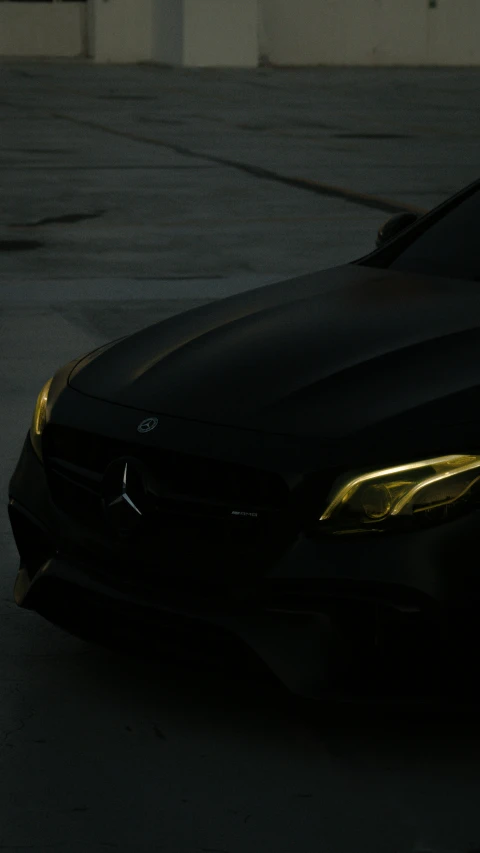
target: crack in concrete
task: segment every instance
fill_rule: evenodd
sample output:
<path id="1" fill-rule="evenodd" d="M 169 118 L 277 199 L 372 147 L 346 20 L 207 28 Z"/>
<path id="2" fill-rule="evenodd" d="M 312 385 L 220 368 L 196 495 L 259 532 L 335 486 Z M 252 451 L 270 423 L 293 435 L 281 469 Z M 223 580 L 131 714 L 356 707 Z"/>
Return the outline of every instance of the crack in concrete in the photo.
<path id="1" fill-rule="evenodd" d="M 44 247 L 44 243 L 36 240 L 0 240 L 0 252 L 13 252 L 33 250 Z"/>
<path id="2" fill-rule="evenodd" d="M 12 850 L 33 849 L 37 849 L 45 853 L 49 850 L 55 848 L 65 847 L 71 844 L 70 842 L 56 842 L 49 844 L 45 845 L 44 841 L 39 843 L 31 844 L 22 845 L 24 844 L 6 844 L 0 843 L 0 850 Z M 119 847 L 115 844 L 110 846 Z"/>
<path id="3" fill-rule="evenodd" d="M 86 165 L 80 165 L 76 164 L 70 165 L 56 164 L 27 164 L 23 163 L 19 165 L 12 162 L 8 164 L 0 164 L 0 171 L 27 171 L 31 172 L 38 171 L 112 171 L 181 171 L 213 170 L 215 168 L 214 164 L 206 165 L 165 165 L 161 164 L 157 165 L 133 165 L 129 164 L 111 165 L 100 164 Z"/>
<path id="4" fill-rule="evenodd" d="M 200 159 L 212 163 L 236 169 L 259 179 L 275 182 L 320 195 L 338 199 L 391 214 L 409 212 L 424 214 L 427 210 L 413 205 L 398 202 L 371 194 L 362 193 L 317 181 L 285 175 L 273 170 L 208 153 L 195 151 L 182 145 L 128 131 L 120 130 L 91 120 L 79 119 L 68 114 L 53 112 L 52 116 L 57 119 L 93 129 L 98 131 L 167 149 L 183 156 Z"/>
<path id="5" fill-rule="evenodd" d="M 202 848 L 204 847 L 198 849 L 204 853 L 228 853 L 230 852 L 222 848 Z"/>
<path id="6" fill-rule="evenodd" d="M 52 224 L 75 224 L 81 221 L 99 218 L 103 216 L 106 212 L 106 210 L 99 210 L 91 213 L 66 214 L 52 217 L 46 217 L 42 219 L 27 223 L 11 223 L 8 227 L 15 228 L 32 228 Z"/>
<path id="7" fill-rule="evenodd" d="M 164 140 L 150 137 L 128 131 L 121 130 L 86 119 L 79 119 L 74 116 L 54 111 L 48 113 L 55 119 L 65 121 L 135 141 L 164 148 L 186 157 L 200 159 L 212 164 L 229 167 L 248 174 L 255 178 L 272 181 L 327 197 L 338 198 L 351 203 L 392 214 L 406 212 L 425 214 L 429 210 L 407 203 L 401 203 L 369 193 L 363 193 L 317 181 L 285 175 L 273 170 L 203 152 L 197 152 L 184 146 Z M 24 109 L 24 105 L 7 102 L 2 102 L 9 106 L 20 110 Z M 84 92 L 79 92 L 83 97 L 87 97 Z M 63 89 L 57 86 L 52 88 Z"/>
<path id="8" fill-rule="evenodd" d="M 156 737 L 162 740 L 167 740 L 166 736 L 165 735 L 161 730 L 157 724 L 154 724 L 153 727 Z"/>
<path id="9" fill-rule="evenodd" d="M 8 745 L 7 742 L 10 737 L 25 728 L 27 722 L 35 716 L 36 712 L 32 711 L 31 713 L 26 716 L 19 719 L 19 725 L 14 728 L 8 730 L 4 732 L 3 745 Z M 19 692 L 18 686 L 15 692 Z"/>

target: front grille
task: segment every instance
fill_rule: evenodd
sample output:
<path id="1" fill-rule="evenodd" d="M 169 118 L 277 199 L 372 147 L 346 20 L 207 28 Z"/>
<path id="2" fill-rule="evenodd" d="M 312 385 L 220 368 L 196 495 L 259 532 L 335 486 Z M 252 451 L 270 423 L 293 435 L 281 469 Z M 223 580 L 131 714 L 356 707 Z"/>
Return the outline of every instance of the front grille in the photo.
<path id="1" fill-rule="evenodd" d="M 132 456 L 146 463 L 158 477 L 168 494 L 194 501 L 210 500 L 216 502 L 221 498 L 222 503 L 241 507 L 281 509 L 288 503 L 289 491 L 285 482 L 279 475 L 232 463 L 165 450 L 150 448 L 146 449 L 140 445 L 112 439 L 57 425 L 48 425 L 44 435 L 44 454 L 52 468 L 59 461 L 63 467 L 71 466 L 70 476 L 76 483 L 83 479 L 83 484 L 99 483 L 111 461 L 123 456 Z"/>
<path id="2" fill-rule="evenodd" d="M 44 435 L 44 457 L 52 498 L 59 509 L 85 528 L 109 542 L 115 564 L 115 572 L 132 572 L 132 561 L 140 561 L 148 575 L 155 576 L 160 559 L 175 572 L 188 566 L 198 572 L 202 566 L 219 575 L 229 568 L 232 573 L 248 559 L 253 565 L 261 561 L 264 565 L 277 558 L 293 535 L 290 519 L 290 494 L 286 482 L 277 474 L 221 461 L 126 443 L 70 428 L 49 424 Z M 159 485 L 155 511 L 139 530 L 122 543 L 107 525 L 102 502 L 102 483 L 105 472 L 111 462 L 123 456 L 133 457 L 143 463 Z M 251 515 L 232 515 L 237 512 L 253 513 Z"/>

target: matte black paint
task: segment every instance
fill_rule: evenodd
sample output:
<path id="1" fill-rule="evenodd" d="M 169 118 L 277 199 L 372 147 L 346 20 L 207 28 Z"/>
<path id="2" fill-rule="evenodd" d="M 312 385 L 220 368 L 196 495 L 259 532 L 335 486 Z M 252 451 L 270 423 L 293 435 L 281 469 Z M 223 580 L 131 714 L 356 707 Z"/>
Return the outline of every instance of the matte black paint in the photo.
<path id="1" fill-rule="evenodd" d="M 449 453 L 479 453 L 480 285 L 473 281 L 388 269 L 398 253 L 458 203 L 454 198 L 408 230 L 390 245 L 353 264 L 269 286 L 197 308 L 109 344 L 64 366 L 54 377 L 49 398 L 44 439 L 45 465 L 40 464 L 28 436 L 9 486 L 10 515 L 22 561 L 15 588 L 15 601 L 84 636 L 94 624 L 125 636 L 147 629 L 172 631 L 175 620 L 217 629 L 241 639 L 295 692 L 321 696 L 346 673 L 363 679 L 365 661 L 389 651 L 374 671 L 373 689 L 399 683 L 415 662 L 422 687 L 431 668 L 448 683 L 455 679 L 474 640 L 480 589 L 476 560 L 479 513 L 429 529 L 379 536 L 326 537 L 319 534 L 317 521 L 336 476 L 355 469 L 391 465 Z M 174 529 L 160 511 L 153 527 L 122 541 L 98 519 L 93 527 L 52 498 L 53 437 L 67 429 L 85 444 L 95 443 L 120 458 L 137 459 L 155 473 L 158 460 L 180 455 L 188 469 L 190 460 L 233 470 L 266 478 L 279 495 L 268 539 L 249 537 L 232 517 L 228 530 L 210 519 L 210 533 L 195 532 L 186 518 Z M 140 436 L 137 425 L 152 414 L 160 420 L 155 430 Z M 91 470 L 92 499 L 106 471 Z M 460 641 L 460 657 L 451 652 Z"/>
<path id="2" fill-rule="evenodd" d="M 448 422 L 462 417 L 463 394 L 468 401 L 479 380 L 480 338 L 477 327 L 480 314 L 480 289 L 477 284 L 424 277 L 349 265 L 229 298 L 171 318 L 134 334 L 74 371 L 69 382 L 74 389 L 105 400 L 166 415 L 272 433 L 314 437 L 321 442 L 344 438 L 368 427 L 378 429 L 383 422 L 410 413 L 414 427 L 422 407 L 445 401 L 443 416 Z M 449 408 L 455 396 L 455 412 Z"/>

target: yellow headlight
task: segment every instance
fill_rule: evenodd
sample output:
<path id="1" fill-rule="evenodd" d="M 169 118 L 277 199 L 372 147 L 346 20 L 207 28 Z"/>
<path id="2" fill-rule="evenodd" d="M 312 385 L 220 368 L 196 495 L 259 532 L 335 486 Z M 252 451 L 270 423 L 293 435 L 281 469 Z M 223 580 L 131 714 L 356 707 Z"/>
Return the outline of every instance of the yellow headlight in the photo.
<path id="1" fill-rule="evenodd" d="M 320 520 L 333 532 L 350 532 L 362 530 L 383 530 L 393 526 L 386 523 L 397 517 L 413 516 L 419 513 L 429 513 L 429 517 L 433 517 L 432 513 L 442 508 L 442 520 L 448 514 L 449 510 L 472 503 L 472 489 L 480 480 L 480 455 L 451 455 L 361 474 L 337 485 Z"/>
<path id="2" fill-rule="evenodd" d="M 38 396 L 34 412 L 32 427 L 36 435 L 40 436 L 44 429 L 46 421 L 46 410 L 49 392 L 52 381 L 52 378 L 45 383 Z"/>
<path id="3" fill-rule="evenodd" d="M 47 401 L 53 377 L 44 384 L 37 398 L 32 421 L 30 433 L 33 446 L 38 456 L 42 458 L 40 438 L 45 427 L 46 421 Z"/>

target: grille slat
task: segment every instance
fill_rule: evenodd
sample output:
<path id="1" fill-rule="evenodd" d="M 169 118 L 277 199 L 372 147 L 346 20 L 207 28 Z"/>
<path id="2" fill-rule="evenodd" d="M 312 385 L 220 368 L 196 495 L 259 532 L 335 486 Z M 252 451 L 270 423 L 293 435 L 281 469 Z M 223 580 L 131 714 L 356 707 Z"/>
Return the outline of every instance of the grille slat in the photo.
<path id="1" fill-rule="evenodd" d="M 75 476 L 71 474 L 69 475 L 65 473 L 57 468 L 54 468 L 53 470 L 56 477 L 62 478 L 65 482 L 83 490 L 91 495 L 95 497 L 99 497 L 99 488 L 96 489 L 82 482 L 82 480 Z"/>
<path id="2" fill-rule="evenodd" d="M 50 457 L 49 462 L 51 466 L 59 470 L 59 473 L 64 473 L 63 469 L 77 475 L 77 478 L 89 480 L 96 482 L 100 484 L 102 480 L 102 474 L 84 468 L 74 464 L 66 460 L 55 457 Z"/>

